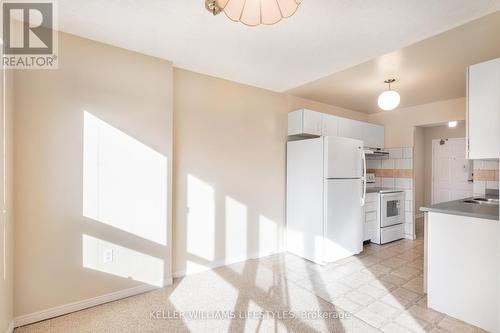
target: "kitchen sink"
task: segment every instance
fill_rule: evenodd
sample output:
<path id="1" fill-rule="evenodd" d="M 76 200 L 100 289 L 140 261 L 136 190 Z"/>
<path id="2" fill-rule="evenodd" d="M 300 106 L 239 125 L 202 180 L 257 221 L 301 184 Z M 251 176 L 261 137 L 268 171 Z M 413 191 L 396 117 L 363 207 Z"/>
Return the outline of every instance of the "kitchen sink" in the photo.
<path id="1" fill-rule="evenodd" d="M 479 198 L 473 198 L 472 200 L 484 202 L 499 203 L 499 199 L 486 198 L 482 197 L 477 197 Z"/>
<path id="2" fill-rule="evenodd" d="M 472 204 L 484 205 L 495 206 L 499 206 L 499 199 L 495 199 L 480 197 L 473 197 L 475 198 L 467 199 L 462 201 L 463 203 Z"/>

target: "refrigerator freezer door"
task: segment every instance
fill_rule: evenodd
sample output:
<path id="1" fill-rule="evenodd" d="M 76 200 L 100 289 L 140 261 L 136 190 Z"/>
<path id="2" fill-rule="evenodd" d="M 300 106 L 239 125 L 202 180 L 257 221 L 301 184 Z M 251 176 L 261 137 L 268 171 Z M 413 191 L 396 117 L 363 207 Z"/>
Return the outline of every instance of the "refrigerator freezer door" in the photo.
<path id="1" fill-rule="evenodd" d="M 362 252 L 363 248 L 363 223 L 362 208 L 360 204 L 360 200 L 363 184 L 361 179 L 327 179 L 325 183 L 325 240 L 324 257 L 326 262 L 333 262 Z"/>
<path id="2" fill-rule="evenodd" d="M 325 171 L 325 178 L 331 179 L 346 178 L 359 178 L 363 177 L 363 141 L 348 138 L 336 137 L 325 137 L 324 151 Z"/>

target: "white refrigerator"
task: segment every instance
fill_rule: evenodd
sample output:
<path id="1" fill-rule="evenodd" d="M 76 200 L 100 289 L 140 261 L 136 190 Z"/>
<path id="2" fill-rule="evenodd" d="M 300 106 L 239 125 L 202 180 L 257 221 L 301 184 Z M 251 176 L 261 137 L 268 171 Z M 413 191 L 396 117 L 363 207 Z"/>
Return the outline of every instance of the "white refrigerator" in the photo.
<path id="1" fill-rule="evenodd" d="M 323 137 L 318 138 L 287 142 L 287 232 L 286 243 L 287 251 L 319 264 L 326 264 L 363 252 L 363 208 L 366 190 L 365 176 L 366 172 L 366 164 L 362 141 L 347 138 L 335 137 Z"/>

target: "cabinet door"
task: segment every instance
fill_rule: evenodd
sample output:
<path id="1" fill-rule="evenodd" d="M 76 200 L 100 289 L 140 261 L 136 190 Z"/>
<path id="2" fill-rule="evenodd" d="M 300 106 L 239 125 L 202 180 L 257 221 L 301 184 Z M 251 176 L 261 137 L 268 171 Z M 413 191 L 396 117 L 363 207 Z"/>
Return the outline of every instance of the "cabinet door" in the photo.
<path id="1" fill-rule="evenodd" d="M 384 148 L 385 146 L 385 130 L 384 126 L 378 125 L 373 125 L 375 126 L 374 129 L 375 134 L 374 135 L 374 144 L 375 144 L 374 148 Z"/>
<path id="2" fill-rule="evenodd" d="M 318 112 L 307 110 L 303 110 L 303 133 L 306 134 L 316 135 L 321 136 L 322 134 L 323 128 L 322 124 L 323 118 L 323 114 Z"/>
<path id="3" fill-rule="evenodd" d="M 365 147 L 376 148 L 384 148 L 384 128 L 383 126 L 367 123 L 363 123 L 363 139 Z"/>
<path id="4" fill-rule="evenodd" d="M 359 121 L 344 118 L 340 118 L 339 125 L 339 136 L 344 137 L 355 139 L 364 141 L 363 140 L 363 123 Z"/>
<path id="5" fill-rule="evenodd" d="M 372 240 L 374 231 L 377 221 L 377 211 L 373 211 L 371 212 L 365 213 L 364 234 L 364 241 Z"/>
<path id="6" fill-rule="evenodd" d="M 298 135 L 302 134 L 303 124 L 303 113 L 302 109 L 297 111 L 291 112 L 288 115 L 288 135 Z"/>
<path id="7" fill-rule="evenodd" d="M 499 156 L 500 126 L 499 122 L 500 112 L 500 58 L 491 61 L 471 66 L 468 68 L 467 111 L 468 158 L 473 159 L 477 159 L 498 158 Z"/>
<path id="8" fill-rule="evenodd" d="M 313 111 L 303 109 L 288 113 L 288 135 L 307 135 L 320 136 L 322 135 L 323 127 L 322 122 L 323 118 L 323 114 Z"/>
<path id="9" fill-rule="evenodd" d="M 375 142 L 376 140 L 375 135 L 376 137 L 375 129 L 374 125 L 367 123 L 362 124 L 363 130 L 363 136 L 364 146 L 367 147 L 375 148 L 376 143 Z"/>
<path id="10" fill-rule="evenodd" d="M 323 118 L 323 131 L 322 135 L 325 136 L 338 136 L 339 120 L 339 118 L 335 116 L 329 115 L 324 115 Z"/>

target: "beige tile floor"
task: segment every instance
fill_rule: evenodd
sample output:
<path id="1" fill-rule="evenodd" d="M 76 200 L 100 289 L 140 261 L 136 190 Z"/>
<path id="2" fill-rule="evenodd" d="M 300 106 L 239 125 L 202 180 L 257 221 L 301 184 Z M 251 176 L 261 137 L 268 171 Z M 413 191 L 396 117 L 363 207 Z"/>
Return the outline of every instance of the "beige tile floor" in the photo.
<path id="1" fill-rule="evenodd" d="M 322 267 L 289 255 L 274 256 L 261 260 L 264 265 L 268 265 L 278 271 L 284 271 L 288 280 L 333 304 L 336 308 L 351 312 L 355 317 L 384 332 L 482 332 L 482 330 L 428 308 L 426 304 L 426 296 L 423 289 L 423 252 L 422 225 L 420 220 L 417 230 L 419 238 L 415 240 L 403 240 L 381 246 L 373 244 L 366 245 L 362 254 Z"/>
<path id="2" fill-rule="evenodd" d="M 450 332 L 481 332 L 481 330 L 426 307 L 426 296 L 423 290 L 423 242 L 421 238 L 414 241 L 404 240 L 381 246 L 366 245 L 362 254 L 325 266 L 320 266 L 289 254 L 281 254 L 228 266 L 176 280 L 173 286 L 17 329 L 16 333 L 35 332 L 39 333 L 50 332 L 207 332 Z M 224 317 L 220 320 L 187 318 L 176 319 L 152 318 L 151 311 L 162 311 L 162 315 L 173 313 L 188 313 L 195 311 L 232 311 L 237 314 L 237 318 Z M 327 314 L 328 318 L 311 317 L 311 314 Z M 330 317 L 335 313 L 346 315 L 339 319 Z M 262 314 L 248 318 L 249 314 Z"/>

